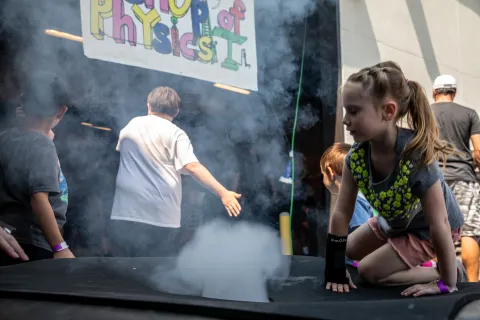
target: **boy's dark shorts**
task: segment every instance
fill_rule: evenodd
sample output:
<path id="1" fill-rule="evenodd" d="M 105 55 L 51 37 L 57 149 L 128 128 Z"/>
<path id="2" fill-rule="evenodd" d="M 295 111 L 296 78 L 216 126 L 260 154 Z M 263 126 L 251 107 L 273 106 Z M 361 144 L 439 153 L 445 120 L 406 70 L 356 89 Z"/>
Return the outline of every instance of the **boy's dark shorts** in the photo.
<path id="1" fill-rule="evenodd" d="M 178 236 L 180 228 L 174 228 L 160 227 L 137 222 L 118 220 L 110 220 L 109 227 L 109 235 L 112 245 L 112 255 L 118 257 L 170 257 L 178 255 L 180 247 Z"/>

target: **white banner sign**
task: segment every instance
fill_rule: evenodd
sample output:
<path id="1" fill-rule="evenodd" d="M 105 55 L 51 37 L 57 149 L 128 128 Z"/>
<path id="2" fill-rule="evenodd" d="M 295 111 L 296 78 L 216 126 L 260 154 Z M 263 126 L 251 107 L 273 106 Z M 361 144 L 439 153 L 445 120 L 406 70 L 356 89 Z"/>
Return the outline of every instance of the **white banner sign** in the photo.
<path id="1" fill-rule="evenodd" d="M 256 91 L 258 90 L 254 5 L 254 0 L 80 0 L 84 51 L 86 57 L 151 69 Z"/>

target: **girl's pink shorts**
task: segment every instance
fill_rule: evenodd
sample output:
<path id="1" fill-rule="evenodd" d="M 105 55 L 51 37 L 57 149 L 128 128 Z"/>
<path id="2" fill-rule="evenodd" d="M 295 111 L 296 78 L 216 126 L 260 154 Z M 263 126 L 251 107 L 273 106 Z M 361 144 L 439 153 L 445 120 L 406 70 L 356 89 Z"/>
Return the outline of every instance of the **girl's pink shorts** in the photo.
<path id="1" fill-rule="evenodd" d="M 372 230 L 379 239 L 383 241 L 388 241 L 400 257 L 410 268 L 421 265 L 425 262 L 435 258 L 436 256 L 431 240 L 420 240 L 414 235 L 409 233 L 399 236 L 391 238 L 386 237 L 382 230 L 378 228 L 377 217 L 373 217 L 368 220 L 368 223 Z M 461 229 L 457 229 L 452 231 L 452 237 L 453 241 L 459 241 Z"/>

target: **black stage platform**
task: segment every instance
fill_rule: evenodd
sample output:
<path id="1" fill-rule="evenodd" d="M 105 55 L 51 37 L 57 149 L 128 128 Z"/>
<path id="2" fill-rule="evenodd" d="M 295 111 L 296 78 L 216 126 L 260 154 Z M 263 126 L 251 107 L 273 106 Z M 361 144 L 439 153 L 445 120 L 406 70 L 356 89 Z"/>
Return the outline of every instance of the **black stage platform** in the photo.
<path id="1" fill-rule="evenodd" d="M 159 266 L 167 270 L 173 266 L 173 260 L 165 258 L 80 258 L 69 260 L 47 260 L 0 268 L 0 319 L 47 319 L 51 320 L 82 319 L 189 319 L 194 315 L 212 319 L 267 319 L 297 318 L 322 319 L 455 319 L 459 310 L 468 303 L 480 299 L 480 284 L 459 284 L 460 291 L 450 295 L 416 298 L 406 298 L 399 295 L 404 287 L 386 288 L 377 288 L 362 286 L 357 274 L 353 274 L 359 289 L 347 294 L 336 294 L 324 291 L 322 280 L 324 260 L 320 258 L 304 257 L 293 257 L 290 276 L 283 285 L 274 284 L 269 290 L 270 303 L 255 303 L 208 299 L 197 296 L 174 295 L 160 292 L 151 285 L 149 280 Z"/>

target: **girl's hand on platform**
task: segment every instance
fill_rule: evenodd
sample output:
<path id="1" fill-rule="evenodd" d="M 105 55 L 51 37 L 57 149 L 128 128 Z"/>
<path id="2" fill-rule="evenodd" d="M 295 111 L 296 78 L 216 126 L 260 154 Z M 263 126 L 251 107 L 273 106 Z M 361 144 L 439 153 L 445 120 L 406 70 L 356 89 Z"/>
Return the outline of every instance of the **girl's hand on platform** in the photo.
<path id="1" fill-rule="evenodd" d="M 349 284 L 339 284 L 335 283 L 327 282 L 326 286 L 326 290 L 331 290 L 334 292 L 335 292 L 344 293 L 342 292 L 348 293 L 350 290 L 350 288 L 356 289 L 357 288 L 353 282 L 349 273 L 347 269 L 346 271 L 346 276 L 348 280 Z"/>
<path id="2" fill-rule="evenodd" d="M 436 282 L 429 282 L 431 283 L 423 284 L 418 284 L 410 287 L 405 290 L 400 294 L 403 296 L 412 296 L 417 297 L 427 295 L 436 295 L 441 293 L 439 288 Z"/>

